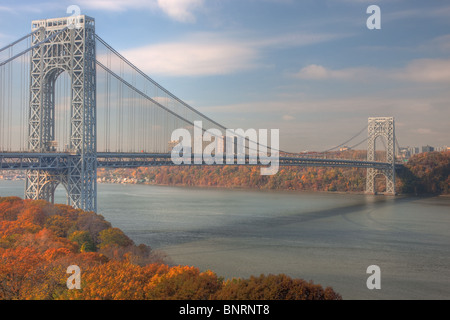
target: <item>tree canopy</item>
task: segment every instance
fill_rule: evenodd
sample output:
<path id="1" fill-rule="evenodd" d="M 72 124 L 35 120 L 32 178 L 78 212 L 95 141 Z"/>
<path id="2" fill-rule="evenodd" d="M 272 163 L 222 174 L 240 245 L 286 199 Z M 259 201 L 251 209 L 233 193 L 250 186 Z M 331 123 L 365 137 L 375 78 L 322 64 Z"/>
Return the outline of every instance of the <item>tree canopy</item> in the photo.
<path id="1" fill-rule="evenodd" d="M 324 289 L 320 286 L 297 279 L 292 279 L 284 275 L 245 279 L 237 279 L 225 281 L 212 271 L 203 271 L 191 266 L 169 266 L 163 253 L 155 251 L 143 244 L 137 245 L 119 229 L 115 228 L 100 215 L 91 212 L 87 212 L 64 205 L 53 205 L 41 200 L 25 200 L 15 197 L 0 198 L 0 299 L 128 299 L 132 300 L 151 299 L 163 300 L 170 299 L 189 299 L 194 300 L 217 299 L 339 299 L 342 297 L 330 288 Z M 78 265 L 81 270 L 81 289 L 68 290 L 66 283 L 68 277 L 67 270 L 69 265 Z"/>

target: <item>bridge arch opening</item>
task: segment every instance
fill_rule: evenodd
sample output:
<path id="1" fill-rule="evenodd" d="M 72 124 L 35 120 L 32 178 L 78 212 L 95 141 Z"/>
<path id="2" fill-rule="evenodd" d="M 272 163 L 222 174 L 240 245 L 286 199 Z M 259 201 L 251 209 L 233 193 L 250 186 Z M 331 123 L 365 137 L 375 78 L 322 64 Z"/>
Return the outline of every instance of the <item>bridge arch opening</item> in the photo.
<path id="1" fill-rule="evenodd" d="M 73 95 L 72 92 L 72 82 L 66 66 L 56 66 L 46 71 L 43 77 L 42 83 L 43 105 L 43 117 L 41 120 L 45 125 L 45 132 L 43 140 L 44 145 L 42 146 L 46 151 L 53 152 L 64 152 L 68 151 L 70 147 L 72 108 L 71 109 Z"/>
<path id="2" fill-rule="evenodd" d="M 54 189 L 53 193 L 54 195 L 54 203 L 66 204 L 69 205 L 69 194 L 66 185 L 62 183 L 58 183 Z"/>
<path id="3" fill-rule="evenodd" d="M 69 194 L 68 190 L 67 185 L 64 181 L 60 181 L 57 177 L 53 177 L 45 183 L 42 187 L 42 193 L 49 195 L 48 196 L 48 201 L 52 203 L 69 204 Z"/>
<path id="4" fill-rule="evenodd" d="M 71 120 L 72 112 L 71 103 L 72 97 L 71 78 L 68 72 L 60 69 L 58 73 L 58 70 L 54 81 L 54 94 L 54 134 L 53 151 L 64 152 L 70 151 L 71 145 L 70 136 L 71 138 Z"/>
<path id="5" fill-rule="evenodd" d="M 379 135 L 375 138 L 374 142 L 375 150 L 375 161 L 382 162 L 387 162 L 387 139 L 383 135 Z"/>
<path id="6" fill-rule="evenodd" d="M 374 176 L 374 184 L 375 194 L 383 194 L 387 193 L 387 188 L 388 178 L 385 174 L 381 173 L 378 174 Z"/>

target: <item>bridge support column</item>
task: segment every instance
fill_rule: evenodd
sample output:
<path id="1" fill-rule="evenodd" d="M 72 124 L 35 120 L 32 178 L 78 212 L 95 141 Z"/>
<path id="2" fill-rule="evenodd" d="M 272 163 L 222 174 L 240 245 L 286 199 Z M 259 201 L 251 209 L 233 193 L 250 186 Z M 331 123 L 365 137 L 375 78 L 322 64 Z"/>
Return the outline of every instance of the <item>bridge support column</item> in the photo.
<path id="1" fill-rule="evenodd" d="M 371 194 L 376 194 L 375 178 L 380 174 L 386 176 L 386 190 L 385 194 L 390 195 L 396 195 L 395 186 L 395 132 L 394 117 L 372 117 L 368 119 L 368 133 L 367 156 L 367 161 L 376 161 L 376 156 L 375 143 L 377 138 L 380 137 L 384 138 L 386 142 L 386 161 L 392 165 L 389 168 L 381 169 L 368 168 L 366 178 L 366 193 Z"/>
<path id="2" fill-rule="evenodd" d="M 90 211 L 97 211 L 97 194 L 96 181 L 97 177 L 96 118 L 96 60 L 94 19 L 86 16 L 79 16 L 77 23 L 73 28 L 68 26 L 68 18 L 62 18 L 32 21 L 32 31 L 38 31 L 31 37 L 33 46 L 52 36 L 53 37 L 32 50 L 31 59 L 31 75 L 30 96 L 29 127 L 28 142 L 30 151 L 47 153 L 54 151 L 55 129 L 55 81 L 61 73 L 67 72 L 71 79 L 70 126 L 70 132 L 69 151 L 71 155 L 66 170 L 54 172 L 49 170 L 28 170 L 26 178 L 25 198 L 32 199 L 44 199 L 49 201 L 53 198 L 56 187 L 60 182 L 65 185 L 68 195 L 68 203 L 77 208 Z"/>

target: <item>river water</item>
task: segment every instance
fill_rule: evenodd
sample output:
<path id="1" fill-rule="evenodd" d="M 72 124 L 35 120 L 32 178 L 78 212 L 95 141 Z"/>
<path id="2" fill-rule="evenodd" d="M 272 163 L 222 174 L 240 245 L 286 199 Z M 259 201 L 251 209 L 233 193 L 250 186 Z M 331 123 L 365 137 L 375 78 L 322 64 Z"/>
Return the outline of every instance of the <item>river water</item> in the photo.
<path id="1" fill-rule="evenodd" d="M 204 270 L 209 269 L 226 278 L 265 274 L 284 274 L 332 287 L 346 299 L 450 299 L 450 197 L 421 198 L 372 196 L 357 194 L 310 193 L 302 192 L 274 192 L 189 188 L 140 185 L 98 184 L 98 212 L 115 226 L 121 229 L 138 244 L 143 243 L 166 253 L 174 264 L 192 265 Z M 0 196 L 16 195 L 23 197 L 23 181 L 0 181 Z M 368 289 L 366 283 L 369 276 L 366 272 L 370 265 L 378 265 L 381 271 L 381 289 Z M 57 202 L 65 202 L 65 193 L 62 188 L 57 190 Z"/>

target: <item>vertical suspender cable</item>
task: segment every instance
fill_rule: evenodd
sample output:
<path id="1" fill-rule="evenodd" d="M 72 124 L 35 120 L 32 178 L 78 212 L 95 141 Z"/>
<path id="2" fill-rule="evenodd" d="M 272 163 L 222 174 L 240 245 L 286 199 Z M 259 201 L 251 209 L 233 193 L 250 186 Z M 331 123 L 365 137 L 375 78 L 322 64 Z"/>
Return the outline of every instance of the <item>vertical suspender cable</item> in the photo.
<path id="1" fill-rule="evenodd" d="M 2 151 L 4 150 L 3 145 L 3 132 L 4 128 L 3 123 L 3 117 L 4 111 L 3 113 L 4 107 L 4 94 L 5 90 L 4 71 L 3 73 L 4 67 L 0 65 L 0 84 L 1 82 L 0 91 L 0 150 Z"/>
<path id="2" fill-rule="evenodd" d="M 22 152 L 22 142 L 23 136 L 22 138 L 23 118 L 23 113 L 24 95 L 25 79 L 23 70 L 25 69 L 24 62 L 25 55 L 22 55 L 20 61 L 20 84 L 19 82 L 20 88 L 20 93 L 18 109 L 19 109 L 19 124 L 20 126 L 18 135 L 19 135 L 19 142 L 18 150 Z"/>
<path id="3" fill-rule="evenodd" d="M 7 140 L 8 146 L 8 151 L 11 151 L 12 133 L 12 117 L 13 89 L 14 85 L 13 84 L 14 79 L 13 74 L 13 69 L 14 63 L 13 61 L 9 63 L 9 82 L 8 80 L 9 86 L 8 109 L 8 120 L 7 118 L 8 124 L 8 142 Z M 10 55 L 12 58 L 13 54 L 13 47 L 10 47 Z"/>
<path id="4" fill-rule="evenodd" d="M 108 72 L 105 73 L 106 77 L 106 116 L 105 118 L 106 124 L 105 126 L 106 130 L 105 134 L 106 138 L 106 144 L 105 142 L 106 151 L 109 152 L 110 150 L 110 130 L 109 128 L 111 119 L 110 116 L 110 106 L 111 96 L 110 98 L 111 93 L 110 86 L 111 86 L 110 75 Z M 109 69 L 111 65 L 111 56 L 109 51 L 108 50 L 107 57 L 107 62 Z"/>

